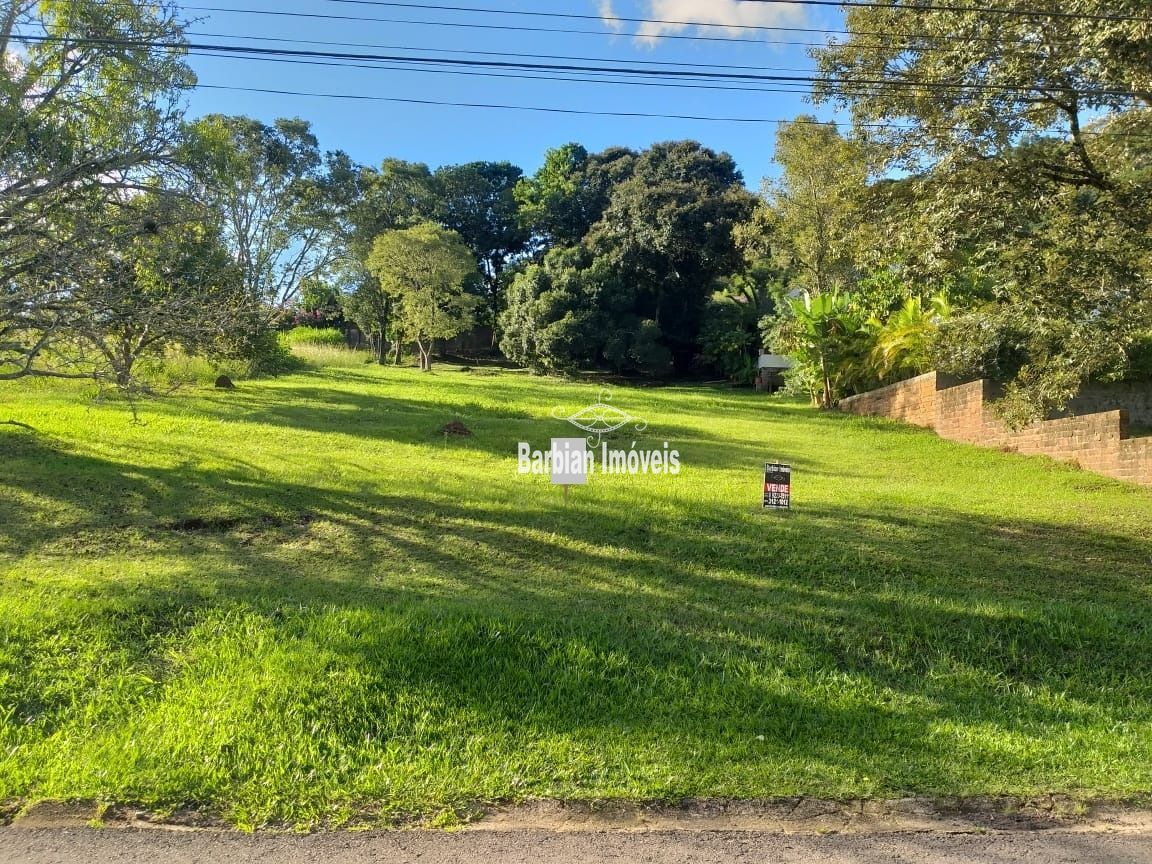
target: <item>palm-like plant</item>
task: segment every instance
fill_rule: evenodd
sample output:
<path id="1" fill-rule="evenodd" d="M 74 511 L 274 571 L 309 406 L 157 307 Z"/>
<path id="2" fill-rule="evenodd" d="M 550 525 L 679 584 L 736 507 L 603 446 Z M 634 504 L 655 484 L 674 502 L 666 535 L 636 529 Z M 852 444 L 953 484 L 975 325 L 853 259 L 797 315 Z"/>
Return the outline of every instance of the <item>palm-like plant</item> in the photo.
<path id="1" fill-rule="evenodd" d="M 875 343 L 870 353 L 870 361 L 876 375 L 883 381 L 907 377 L 927 372 L 932 365 L 931 350 L 932 342 L 942 322 L 950 318 L 951 310 L 947 297 L 941 294 L 930 299 L 926 305 L 920 297 L 910 298 L 883 323 L 873 318 L 870 324 L 875 333 Z"/>
<path id="2" fill-rule="evenodd" d="M 789 335 L 793 353 L 802 361 L 819 370 L 821 390 L 813 399 L 822 407 L 831 407 L 835 401 L 838 388 L 854 355 L 852 348 L 864 327 L 864 320 L 854 309 L 849 295 L 836 292 L 815 295 L 805 292 L 802 297 L 791 300 L 792 322 Z"/>

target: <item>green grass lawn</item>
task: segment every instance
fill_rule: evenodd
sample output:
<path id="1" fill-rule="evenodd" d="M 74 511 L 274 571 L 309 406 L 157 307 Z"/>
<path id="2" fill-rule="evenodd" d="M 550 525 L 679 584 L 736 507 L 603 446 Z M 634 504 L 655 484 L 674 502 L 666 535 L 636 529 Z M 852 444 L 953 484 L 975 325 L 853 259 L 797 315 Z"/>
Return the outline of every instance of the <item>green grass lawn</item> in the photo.
<path id="1" fill-rule="evenodd" d="M 1051 463 L 957 445 L 909 427 L 830 414 L 750 393 L 691 388 L 619 389 L 614 402 L 650 424 L 616 443 L 679 447 L 685 468 L 680 478 L 596 478 L 565 501 L 546 479 L 516 476 L 515 445 L 574 433 L 549 415 L 556 405 L 571 413 L 595 400 L 596 388 L 508 374 L 435 373 L 358 367 L 245 384 L 235 394 L 201 389 L 144 404 L 139 424 L 123 404 L 93 402 L 84 387 L 42 381 L 0 386 L 0 416 L 35 427 L 0 426 L 0 800 L 77 797 L 141 803 L 161 810 L 195 805 L 241 826 L 332 824 L 413 814 L 448 819 L 475 802 L 550 796 L 564 799 L 1062 793 L 1134 797 L 1152 792 L 1152 492 Z M 763 461 L 779 458 L 795 466 L 795 511 L 768 515 L 758 509 Z M 436 430 L 459 416 L 476 435 L 448 440 Z"/>

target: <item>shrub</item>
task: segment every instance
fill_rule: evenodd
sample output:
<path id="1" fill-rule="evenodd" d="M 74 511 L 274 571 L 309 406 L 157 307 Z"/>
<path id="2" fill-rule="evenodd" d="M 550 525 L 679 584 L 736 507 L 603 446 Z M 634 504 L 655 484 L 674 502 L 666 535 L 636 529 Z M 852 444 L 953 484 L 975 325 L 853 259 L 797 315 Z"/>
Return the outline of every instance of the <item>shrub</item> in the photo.
<path id="1" fill-rule="evenodd" d="M 1129 364 L 1125 377 L 1127 381 L 1152 382 L 1152 333 L 1137 340 L 1135 344 L 1128 350 Z"/>
<path id="2" fill-rule="evenodd" d="M 705 315 L 705 323 L 700 334 L 701 360 L 710 368 L 725 376 L 729 380 L 741 386 L 751 386 L 754 382 L 758 371 L 757 332 L 756 306 L 748 308 L 737 303 L 712 301 Z"/>
<path id="3" fill-rule="evenodd" d="M 334 328 L 319 329 L 308 327 L 297 327 L 283 334 L 283 341 L 289 348 L 303 345 L 331 347 L 344 347 L 346 343 L 345 335 L 339 330 Z"/>

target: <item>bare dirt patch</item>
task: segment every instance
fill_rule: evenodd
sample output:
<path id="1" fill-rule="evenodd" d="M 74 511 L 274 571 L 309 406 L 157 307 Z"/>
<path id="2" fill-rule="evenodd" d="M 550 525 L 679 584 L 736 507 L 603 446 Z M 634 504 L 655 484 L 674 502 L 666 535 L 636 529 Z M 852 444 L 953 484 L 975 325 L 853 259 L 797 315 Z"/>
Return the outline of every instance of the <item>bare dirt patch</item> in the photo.
<path id="1" fill-rule="evenodd" d="M 1141 829 L 1152 827 L 1152 811 L 1127 809 L 1120 805 L 1083 803 L 1070 798 L 1051 796 L 1037 799 L 997 798 L 952 799 L 910 798 L 876 801 L 838 801 L 807 798 L 790 798 L 761 801 L 700 800 L 671 805 L 617 803 L 585 804 L 545 801 L 492 809 L 471 827 L 475 830 L 505 831 L 528 830 L 579 831 L 741 831 L 808 834 L 837 833 L 876 833 L 922 831 L 1026 831 L 1059 829 L 1096 830 Z"/>
<path id="2" fill-rule="evenodd" d="M 636 832 L 723 832 L 800 835 L 850 834 L 865 835 L 924 832 L 947 834 L 1005 832 L 1146 833 L 1152 831 L 1152 810 L 1144 803 L 1084 801 L 1064 796 L 1044 796 L 1035 798 L 984 798 L 942 799 L 922 797 L 871 801 L 837 801 L 809 798 L 786 798 L 757 801 L 693 800 L 674 804 L 627 802 L 569 802 L 546 800 L 477 808 L 463 831 L 500 833 L 533 832 L 573 833 Z M 188 807 L 162 816 L 131 806 L 106 807 L 93 802 L 43 802 L 19 810 L 14 802 L 7 805 L 12 827 L 30 829 L 100 827 L 189 831 L 230 829 L 219 817 Z M 404 823 L 366 824 L 358 821 L 358 826 L 396 830 L 429 830 L 427 819 Z M 4 824 L 4 805 L 0 805 L 0 824 Z"/>

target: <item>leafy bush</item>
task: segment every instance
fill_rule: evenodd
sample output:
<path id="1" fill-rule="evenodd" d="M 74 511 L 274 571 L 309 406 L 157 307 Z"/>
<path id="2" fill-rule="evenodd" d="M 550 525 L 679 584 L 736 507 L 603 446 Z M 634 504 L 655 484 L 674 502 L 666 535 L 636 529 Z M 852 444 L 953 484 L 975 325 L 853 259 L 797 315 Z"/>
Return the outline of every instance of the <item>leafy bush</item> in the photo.
<path id="1" fill-rule="evenodd" d="M 907 298 L 901 307 L 893 312 L 884 321 L 874 318 L 869 322 L 875 341 L 869 360 L 873 371 L 881 382 L 893 382 L 929 372 L 933 365 L 933 346 L 941 326 L 951 315 L 951 308 L 945 295 L 938 295 L 927 301 L 918 296 Z"/>
<path id="2" fill-rule="evenodd" d="M 1152 382 L 1152 333 L 1140 339 L 1136 343 L 1128 352 L 1129 364 L 1125 376 L 1125 380 L 1144 382 Z"/>
<path id="3" fill-rule="evenodd" d="M 633 340 L 629 355 L 635 366 L 635 370 L 645 375 L 655 377 L 662 377 L 672 374 L 674 362 L 672 351 L 664 344 L 662 331 L 655 320 L 644 320 Z"/>
<path id="4" fill-rule="evenodd" d="M 878 383 L 869 360 L 875 341 L 862 315 L 854 309 L 851 295 L 838 292 L 816 295 L 805 292 L 802 297 L 790 299 L 784 318 L 767 318 L 764 322 L 766 344 L 779 345 L 801 364 L 813 370 L 809 379 L 813 404 L 829 408 L 844 395 L 869 389 Z"/>
<path id="5" fill-rule="evenodd" d="M 1095 319 L 1072 323 L 1063 317 L 1047 316 L 1041 310 L 1019 305 L 989 305 L 944 324 L 934 350 L 939 371 L 967 378 L 986 378 L 1003 385 L 1003 395 L 995 407 L 1001 418 L 1014 428 L 1020 428 L 1065 408 L 1088 380 L 1138 380 L 1152 372 L 1151 351 L 1140 339 L 1135 345 L 1124 344 Z"/>
<path id="6" fill-rule="evenodd" d="M 333 328 L 327 328 L 321 329 L 309 327 L 297 327 L 283 335 L 283 341 L 289 348 L 303 345 L 333 347 L 342 347 L 346 345 L 345 335 L 340 330 Z"/>
<path id="7" fill-rule="evenodd" d="M 959 316 L 943 324 L 934 346 L 934 357 L 938 371 L 963 378 L 987 378 L 994 381 L 1008 381 L 1017 376 L 1028 361 L 1028 346 L 1036 335 L 1021 316 L 1000 313 L 995 306 Z"/>
<path id="8" fill-rule="evenodd" d="M 251 378 L 277 375 L 299 370 L 303 365 L 292 353 L 281 334 L 265 324 L 261 324 L 245 332 L 231 335 L 220 343 L 211 354 L 211 360 L 222 365 L 228 364 L 230 368 L 239 368 L 245 370 L 242 376 Z"/>
<path id="9" fill-rule="evenodd" d="M 249 365 L 245 361 L 216 359 L 190 354 L 180 349 L 171 350 L 158 368 L 149 370 L 148 382 L 165 390 L 193 384 L 203 386 L 210 386 L 221 374 L 235 380 L 239 380 L 249 376 Z"/>
<path id="10" fill-rule="evenodd" d="M 754 381 L 758 371 L 756 319 L 748 314 L 745 308 L 735 303 L 714 301 L 709 307 L 705 315 L 705 323 L 700 334 L 701 360 L 731 381 L 741 386 L 750 386 Z M 750 331 L 746 321 L 750 316 L 752 327 Z"/>

